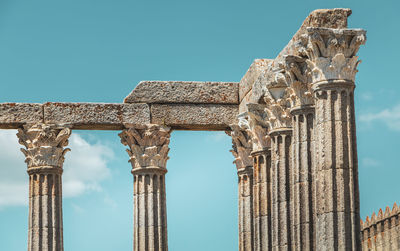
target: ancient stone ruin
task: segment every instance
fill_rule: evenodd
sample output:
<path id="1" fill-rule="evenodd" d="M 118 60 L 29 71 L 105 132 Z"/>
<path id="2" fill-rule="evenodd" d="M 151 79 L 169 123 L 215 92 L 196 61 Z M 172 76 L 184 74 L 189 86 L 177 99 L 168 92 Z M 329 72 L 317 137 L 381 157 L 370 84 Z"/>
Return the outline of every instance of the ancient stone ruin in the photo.
<path id="1" fill-rule="evenodd" d="M 347 18 L 352 12 L 348 9 L 315 10 L 307 18 L 289 43 L 275 59 L 256 59 L 239 83 L 143 81 L 119 104 L 89 103 L 50 103 L 40 104 L 6 103 L 0 104 L 0 129 L 18 129 L 19 142 L 23 145 L 30 180 L 28 250 L 32 251 L 63 250 L 62 191 L 63 160 L 68 150 L 68 139 L 73 129 L 90 130 L 120 130 L 121 143 L 127 146 L 134 180 L 134 251 L 168 250 L 165 176 L 171 130 L 222 130 L 232 137 L 234 156 L 238 174 L 239 204 L 239 251 L 289 250 L 400 250 L 400 235 L 399 210 L 396 206 L 360 222 L 357 150 L 354 105 L 355 76 L 358 63 L 357 50 L 366 42 L 366 30 L 347 28 Z"/>

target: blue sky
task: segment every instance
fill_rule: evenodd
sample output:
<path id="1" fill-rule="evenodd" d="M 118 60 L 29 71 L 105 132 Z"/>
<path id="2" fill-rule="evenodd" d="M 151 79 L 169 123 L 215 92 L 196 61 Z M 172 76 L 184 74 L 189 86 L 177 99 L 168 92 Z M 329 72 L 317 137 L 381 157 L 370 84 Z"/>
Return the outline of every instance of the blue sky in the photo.
<path id="1" fill-rule="evenodd" d="M 110 1 L 98 0 L 42 1 L 0 0 L 0 102 L 39 102 L 54 101 L 77 102 L 121 102 L 140 80 L 239 81 L 255 58 L 274 58 L 287 43 L 310 11 L 320 8 L 348 7 L 354 11 L 348 22 L 350 27 L 366 29 L 368 41 L 358 54 L 362 60 L 357 77 L 356 106 L 361 206 L 362 218 L 381 208 L 400 201 L 399 188 L 400 171 L 398 162 L 400 131 L 400 87 L 397 82 L 400 34 L 398 30 L 400 1 L 227 1 Z M 237 250 L 237 179 L 230 150 L 231 140 L 221 132 L 185 132 L 177 131 L 172 133 L 170 157 L 168 162 L 167 187 L 169 246 L 172 251 L 223 250 Z M 133 218 L 132 201 L 132 179 L 128 157 L 115 131 L 74 131 L 70 144 L 72 151 L 66 156 L 64 179 L 64 232 L 65 250 L 131 250 Z M 17 251 L 26 249 L 27 238 L 26 169 L 14 131 L 0 131 L 0 250 Z"/>

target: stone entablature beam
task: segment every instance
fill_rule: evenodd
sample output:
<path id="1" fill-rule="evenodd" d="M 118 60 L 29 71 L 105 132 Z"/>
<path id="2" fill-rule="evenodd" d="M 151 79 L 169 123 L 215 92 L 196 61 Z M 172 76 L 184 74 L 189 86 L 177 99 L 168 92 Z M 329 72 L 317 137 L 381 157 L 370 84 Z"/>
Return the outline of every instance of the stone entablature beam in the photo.
<path id="1" fill-rule="evenodd" d="M 64 155 L 69 149 L 65 148 L 68 144 L 68 139 L 71 133 L 70 128 L 38 123 L 40 124 L 30 124 L 18 129 L 17 135 L 19 139 L 19 143 L 25 146 L 25 149 L 21 149 L 26 158 L 26 162 L 28 167 L 27 171 L 29 175 L 29 212 L 28 245 L 28 251 L 63 251 L 63 231 L 62 208 L 62 181 L 61 177 L 63 170 Z"/>
<path id="2" fill-rule="evenodd" d="M 141 81 L 129 95 L 124 99 L 124 103 L 147 103 L 170 104 L 239 104 L 239 93 L 238 88 L 239 84 L 236 82 L 199 82 L 191 81 L 193 82 L 185 81 Z"/>
<path id="3" fill-rule="evenodd" d="M 20 103 L 0 103 L 0 129 L 16 129 L 25 124 L 30 123 L 55 123 L 68 125 L 71 129 L 88 130 L 122 130 L 126 124 L 133 125 L 143 125 L 152 123 L 165 125 L 178 130 L 216 130 L 223 131 L 229 129 L 229 125 L 235 123 L 238 112 L 238 105 L 222 104 L 155 104 L 135 103 L 131 104 L 93 103 L 55 103 L 49 102 L 44 104 Z"/>
<path id="4" fill-rule="evenodd" d="M 17 129 L 26 124 L 40 123 L 44 123 L 43 116 L 43 105 L 36 103 L 0 103 L 0 129 Z"/>
<path id="5" fill-rule="evenodd" d="M 45 123 L 59 123 L 71 125 L 73 129 L 100 130 L 111 130 L 109 129 L 120 130 L 123 128 L 123 124 L 132 124 L 137 125 L 150 123 L 150 107 L 146 104 L 118 104 L 96 103 L 49 103 L 51 102 L 43 104 L 43 119 Z"/>
<path id="6" fill-rule="evenodd" d="M 175 130 L 201 130 L 216 131 L 227 130 L 232 123 L 237 123 L 238 105 L 210 104 L 151 104 L 151 123 L 167 125 L 168 126 Z"/>

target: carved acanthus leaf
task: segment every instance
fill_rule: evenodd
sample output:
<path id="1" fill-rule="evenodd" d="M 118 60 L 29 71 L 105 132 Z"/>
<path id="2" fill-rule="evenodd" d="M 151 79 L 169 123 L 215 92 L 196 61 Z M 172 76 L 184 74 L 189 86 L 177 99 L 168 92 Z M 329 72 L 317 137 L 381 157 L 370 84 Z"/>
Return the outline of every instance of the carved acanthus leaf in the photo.
<path id="1" fill-rule="evenodd" d="M 312 70 L 312 75 L 313 83 L 315 83 L 326 80 L 342 79 L 345 80 L 355 81 L 355 76 L 358 71 L 357 66 L 359 63 L 357 55 L 351 58 L 345 58 L 343 54 L 338 54 L 331 58 L 327 58 L 321 57 L 316 59 L 312 62 L 309 62 L 310 67 Z"/>
<path id="2" fill-rule="evenodd" d="M 366 34 L 365 30 L 359 29 L 337 29 L 313 27 L 308 27 L 307 30 L 309 41 L 308 49 L 309 53 L 309 59 L 314 60 L 320 57 L 328 58 L 332 58 L 339 54 L 343 54 L 344 58 L 351 58 L 355 56 L 359 49 L 361 45 L 365 44 L 366 38 Z"/>
<path id="3" fill-rule="evenodd" d="M 267 115 L 265 111 L 265 105 L 255 104 L 247 104 L 248 110 L 248 116 L 242 121 L 247 121 L 248 126 L 250 133 L 252 139 L 253 151 L 261 151 L 271 147 L 271 140 L 268 134 L 269 125 L 266 117 Z"/>
<path id="4" fill-rule="evenodd" d="M 238 171 L 243 169 L 247 167 L 252 167 L 252 157 L 251 159 L 252 145 L 250 130 L 247 128 L 242 128 L 238 125 L 230 125 L 231 131 L 225 132 L 232 137 L 232 149 L 231 151 L 235 158 L 234 164 L 235 163 Z"/>
<path id="5" fill-rule="evenodd" d="M 137 169 L 151 167 L 161 168 L 165 169 L 168 158 L 169 147 L 168 146 L 170 139 L 170 128 L 158 125 L 147 125 L 142 128 L 129 128 L 122 131 L 119 135 L 121 138 L 121 143 L 129 147 L 127 151 L 130 157 L 129 163 L 130 161 L 133 169 Z"/>
<path id="6" fill-rule="evenodd" d="M 309 67 L 309 64 L 306 59 L 298 56 L 284 56 L 285 64 L 283 67 L 285 69 L 287 80 L 289 86 L 287 90 L 289 98 L 291 102 L 291 107 L 298 107 L 310 105 L 314 104 L 314 99 L 312 94 L 311 85 L 311 71 Z"/>
<path id="7" fill-rule="evenodd" d="M 71 129 L 54 125 L 41 124 L 26 125 L 22 128 L 19 128 L 17 135 L 20 144 L 25 146 L 27 149 L 21 149 L 26 158 L 25 162 L 28 164 L 28 168 L 32 167 L 51 166 L 62 167 L 65 155 L 70 149 L 68 148 L 64 149 L 68 144 L 68 139 L 71 134 Z"/>
<path id="8" fill-rule="evenodd" d="M 264 96 L 265 108 L 264 110 L 266 114 L 267 123 L 268 123 L 270 130 L 274 130 L 282 128 L 288 128 L 292 126 L 292 120 L 290 112 L 291 104 L 288 89 L 286 88 L 282 97 L 278 99 L 273 98 L 272 95 L 268 95 L 268 93 Z"/>
<path id="9" fill-rule="evenodd" d="M 306 84 L 310 83 L 311 78 L 311 72 L 309 68 L 305 58 L 298 56 L 291 55 L 288 55 L 284 56 L 284 63 L 281 67 L 285 70 L 287 78 L 287 82 L 289 86 L 296 82 L 300 82 Z"/>
<path id="10" fill-rule="evenodd" d="M 306 84 L 296 81 L 298 82 L 295 82 L 287 89 L 289 98 L 291 102 L 291 106 L 292 108 L 296 107 L 300 107 L 314 104 L 314 98 L 312 94 L 311 86 L 310 84 Z"/>

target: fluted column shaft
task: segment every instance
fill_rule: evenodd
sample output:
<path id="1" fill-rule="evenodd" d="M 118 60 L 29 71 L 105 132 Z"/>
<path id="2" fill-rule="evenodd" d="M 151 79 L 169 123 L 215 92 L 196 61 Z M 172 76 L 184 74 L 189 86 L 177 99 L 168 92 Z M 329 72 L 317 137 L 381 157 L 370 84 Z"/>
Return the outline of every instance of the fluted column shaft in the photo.
<path id="1" fill-rule="evenodd" d="M 29 181 L 29 208 L 28 251 L 63 251 L 63 232 L 62 209 L 62 181 L 61 177 L 63 169 L 64 154 L 70 149 L 63 149 L 68 143 L 68 138 L 71 132 L 68 128 L 61 128 L 54 125 L 37 124 L 25 126 L 18 131 L 19 142 L 27 148 L 21 149 L 25 156 L 28 167 Z"/>
<path id="2" fill-rule="evenodd" d="M 234 162 L 236 165 L 238 177 L 238 207 L 239 229 L 238 228 L 239 236 L 239 251 L 253 250 L 254 229 L 253 228 L 253 172 L 252 159 L 250 155 L 252 150 L 252 143 L 250 133 L 246 126 L 241 127 L 234 124 L 230 126 L 232 130 L 225 132 L 232 137 L 232 153 L 235 158 Z"/>
<path id="3" fill-rule="evenodd" d="M 152 172 L 148 173 L 133 173 L 134 179 L 134 211 L 135 209 L 134 218 L 134 250 L 167 250 L 167 225 L 166 204 L 165 181 L 165 172 Z"/>
<path id="4" fill-rule="evenodd" d="M 254 251 L 262 251 L 271 250 L 272 246 L 271 237 L 272 232 L 271 217 L 271 153 L 270 149 L 266 149 L 266 150 L 254 152 L 252 153 L 254 161 L 253 170 L 253 181 L 254 179 L 253 191 L 254 203 L 253 201 L 254 209 Z"/>
<path id="5" fill-rule="evenodd" d="M 292 220 L 291 209 L 291 194 L 290 190 L 291 176 L 291 152 L 292 130 L 286 129 L 279 129 L 271 132 L 270 134 L 272 142 L 271 147 L 272 171 L 272 232 L 272 250 L 291 250 L 292 246 L 291 225 Z"/>
<path id="6" fill-rule="evenodd" d="M 239 251 L 253 250 L 253 188 L 253 172 L 252 167 L 248 167 L 238 170 L 239 205 Z"/>
<path id="7" fill-rule="evenodd" d="M 310 106 L 306 107 L 300 107 L 292 109 L 293 141 L 293 181 L 292 185 L 293 201 L 293 244 L 294 250 L 315 250 L 314 236 L 315 194 L 315 190 L 314 149 L 314 108 Z"/>
<path id="8" fill-rule="evenodd" d="M 130 161 L 132 165 L 132 173 L 134 177 L 134 246 L 133 250 L 138 251 L 168 251 L 167 226 L 166 199 L 165 184 L 166 162 L 168 158 L 170 130 L 169 128 L 156 125 L 147 125 L 141 128 L 130 128 L 126 129 L 120 134 L 121 142 L 129 147 L 127 151 L 130 156 Z"/>
<path id="9" fill-rule="evenodd" d="M 360 228 L 358 174 L 354 103 L 354 97 L 353 95 L 354 85 L 353 81 L 337 80 L 330 81 L 321 82 L 313 86 L 316 96 L 316 125 L 317 137 L 316 141 L 317 147 L 317 161 L 316 165 L 317 173 L 317 230 L 317 250 L 360 250 Z"/>

